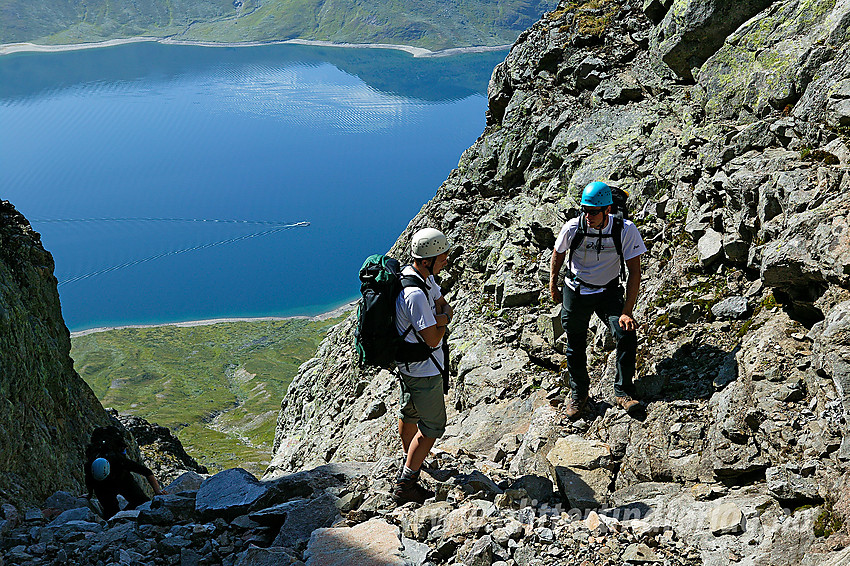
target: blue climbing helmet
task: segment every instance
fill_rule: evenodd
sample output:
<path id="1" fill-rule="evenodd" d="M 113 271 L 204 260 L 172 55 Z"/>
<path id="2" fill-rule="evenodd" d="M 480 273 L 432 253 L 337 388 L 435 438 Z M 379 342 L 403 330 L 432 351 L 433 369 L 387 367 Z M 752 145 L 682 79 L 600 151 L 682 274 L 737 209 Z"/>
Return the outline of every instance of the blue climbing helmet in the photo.
<path id="1" fill-rule="evenodd" d="M 92 477 L 97 481 L 103 481 L 109 476 L 111 467 L 109 461 L 102 457 L 93 460 L 91 467 Z"/>
<path id="2" fill-rule="evenodd" d="M 605 182 L 595 181 L 588 184 L 584 189 L 582 193 L 580 204 L 582 206 L 603 207 L 613 205 L 612 190 Z"/>

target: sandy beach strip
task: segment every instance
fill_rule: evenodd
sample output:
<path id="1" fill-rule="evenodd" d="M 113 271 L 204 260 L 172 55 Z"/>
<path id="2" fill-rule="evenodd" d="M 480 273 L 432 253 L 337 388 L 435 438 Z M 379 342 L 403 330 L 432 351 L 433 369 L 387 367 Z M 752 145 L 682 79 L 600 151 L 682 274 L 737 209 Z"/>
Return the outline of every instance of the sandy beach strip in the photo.
<path id="1" fill-rule="evenodd" d="M 71 332 L 70 337 L 75 338 L 92 334 L 115 330 L 156 328 L 170 326 L 186 328 L 185 327 L 205 326 L 222 323 L 243 322 L 261 322 L 295 320 L 321 321 L 343 315 L 356 309 L 357 300 L 345 304 L 333 310 L 313 316 L 298 315 L 285 317 L 257 317 L 235 318 L 223 318 L 154 324 L 101 327 Z"/>
<path id="2" fill-rule="evenodd" d="M 116 39 L 99 42 L 61 45 L 42 45 L 30 43 L 20 43 L 0 44 L 0 56 L 5 55 L 22 52 L 56 52 L 71 51 L 107 47 L 134 43 L 160 41 L 158 38 L 144 37 L 135 37 L 137 38 Z"/>
<path id="3" fill-rule="evenodd" d="M 59 52 L 108 47 L 133 43 L 148 42 L 157 42 L 170 45 L 180 45 L 223 48 L 248 47 L 288 44 L 295 45 L 365 49 L 388 49 L 405 51 L 415 57 L 443 57 L 471 53 L 479 53 L 508 50 L 512 45 L 488 46 L 478 46 L 453 48 L 437 51 L 433 51 L 423 48 L 404 45 L 377 43 L 366 44 L 344 43 L 338 43 L 327 41 L 298 39 L 282 40 L 278 41 L 225 43 L 179 40 L 171 38 L 135 37 L 136 38 L 115 39 L 99 42 L 59 45 L 43 45 L 31 43 L 20 43 L 0 44 L 0 56 L 25 52 Z"/>

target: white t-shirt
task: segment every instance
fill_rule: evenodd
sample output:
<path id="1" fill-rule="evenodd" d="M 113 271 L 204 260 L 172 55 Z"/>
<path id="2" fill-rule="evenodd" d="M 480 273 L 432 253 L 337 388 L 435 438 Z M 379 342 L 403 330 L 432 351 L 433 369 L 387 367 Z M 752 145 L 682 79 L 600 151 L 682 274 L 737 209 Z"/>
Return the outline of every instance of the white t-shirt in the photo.
<path id="1" fill-rule="evenodd" d="M 607 225 L 600 231 L 589 228 L 579 248 L 574 252 L 572 263 L 566 266 L 577 278 L 589 284 L 603 286 L 619 276 L 620 268 L 620 259 L 612 238 L 598 238 L 599 234 L 611 234 L 614 216 L 609 213 Z M 623 260 L 627 261 L 645 253 L 647 250 L 638 230 L 634 223 L 628 220 L 624 220 L 622 239 Z M 568 253 L 572 241 L 579 228 L 581 216 L 568 221 L 562 228 L 557 238 L 554 248 L 558 253 Z M 605 289 L 581 286 L 580 294 L 600 293 Z M 567 275 L 564 283 L 574 291 L 580 286 Z"/>
<path id="2" fill-rule="evenodd" d="M 419 342 L 413 332 L 436 325 L 436 301 L 442 297 L 441 290 L 431 274 L 425 281 L 429 289 L 427 294 L 421 289 L 417 287 L 411 287 L 403 288 L 396 301 L 396 324 L 397 330 L 400 335 L 412 325 L 414 330 L 407 333 L 404 341 L 414 343 Z M 440 371 L 429 357 L 427 361 L 398 364 L 402 372 L 413 377 L 427 377 L 439 375 Z M 441 339 L 437 349 L 433 351 L 433 355 L 442 368 L 444 364 L 444 358 Z M 412 275 L 423 280 L 413 266 L 406 266 L 402 271 L 402 275 Z"/>

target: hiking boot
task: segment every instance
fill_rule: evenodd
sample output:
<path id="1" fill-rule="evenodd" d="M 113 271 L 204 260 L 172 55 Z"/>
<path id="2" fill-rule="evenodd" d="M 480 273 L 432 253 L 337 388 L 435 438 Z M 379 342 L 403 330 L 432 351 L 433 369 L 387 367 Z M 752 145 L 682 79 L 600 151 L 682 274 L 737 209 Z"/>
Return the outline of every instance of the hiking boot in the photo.
<path id="1" fill-rule="evenodd" d="M 588 399 L 587 395 L 582 399 L 577 399 L 569 398 L 563 408 L 563 412 L 569 419 L 573 420 L 577 419 L 580 414 L 586 406 Z"/>
<path id="2" fill-rule="evenodd" d="M 435 496 L 434 492 L 422 486 L 416 481 L 407 480 L 397 482 L 391 494 L 393 499 L 397 504 L 401 504 L 409 502 L 415 502 L 421 505 L 426 500 Z"/>
<path id="3" fill-rule="evenodd" d="M 631 415 L 640 411 L 641 406 L 639 402 L 627 395 L 615 397 L 615 404 L 623 409 Z"/>

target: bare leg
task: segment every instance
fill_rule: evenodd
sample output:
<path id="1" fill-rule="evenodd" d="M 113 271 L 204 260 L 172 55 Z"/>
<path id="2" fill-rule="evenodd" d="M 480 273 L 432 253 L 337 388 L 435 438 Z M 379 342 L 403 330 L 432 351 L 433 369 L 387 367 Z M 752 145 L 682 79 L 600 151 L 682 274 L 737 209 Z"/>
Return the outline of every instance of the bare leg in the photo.
<path id="1" fill-rule="evenodd" d="M 407 456 L 406 467 L 414 471 L 418 471 L 437 439 L 424 436 L 421 432 L 417 432 L 410 444 L 410 448 L 407 452 Z"/>
<path id="2" fill-rule="evenodd" d="M 398 428 L 401 438 L 405 456 L 408 455 L 411 443 L 418 432 L 418 426 L 414 423 L 404 423 L 400 418 Z"/>

